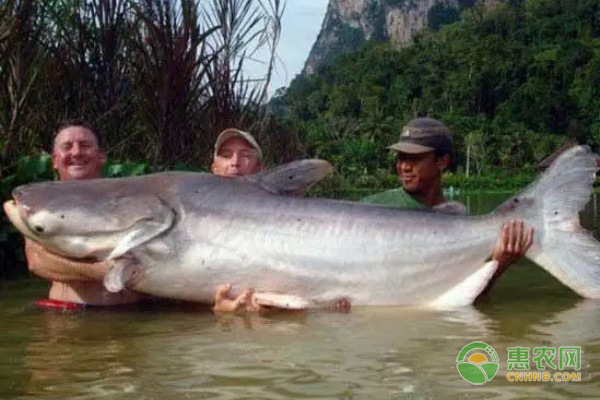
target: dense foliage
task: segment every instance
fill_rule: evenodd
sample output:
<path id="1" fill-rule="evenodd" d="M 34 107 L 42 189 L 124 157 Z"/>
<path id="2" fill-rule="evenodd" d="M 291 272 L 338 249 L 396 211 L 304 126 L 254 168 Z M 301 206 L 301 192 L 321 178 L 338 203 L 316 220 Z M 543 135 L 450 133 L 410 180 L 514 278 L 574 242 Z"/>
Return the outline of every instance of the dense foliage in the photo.
<path id="1" fill-rule="evenodd" d="M 42 149 L 49 150 L 54 129 L 59 121 L 66 118 L 85 118 L 101 132 L 104 147 L 112 158 L 121 160 L 146 161 L 153 165 L 173 165 L 178 162 L 207 164 L 215 137 L 224 127 L 235 126 L 250 130 L 261 139 L 269 129 L 278 129 L 264 110 L 279 32 L 284 0 L 2 0 L 0 4 L 0 176 L 12 175 L 22 155 L 39 154 Z M 275 161 L 281 161 L 281 154 L 291 154 L 295 136 L 290 135 L 273 142 L 281 146 L 266 154 Z M 248 77 L 245 73 L 254 53 L 262 49 L 263 75 Z"/>
<path id="2" fill-rule="evenodd" d="M 60 120 L 67 118 L 84 118 L 97 128 L 103 146 L 111 159 L 124 162 L 107 165 L 106 176 L 134 175 L 164 168 L 183 168 L 187 165 L 206 166 L 211 158 L 215 137 L 224 127 L 234 126 L 249 130 L 264 144 L 267 158 L 274 163 L 296 157 L 297 137 L 282 129 L 265 110 L 266 92 L 272 72 L 284 3 L 280 0 L 0 0 L 0 193 L 3 201 L 15 185 L 54 178 L 49 156 L 42 151 L 50 149 L 54 130 Z M 0 280 L 23 272 L 23 259 L 21 238 L 0 213 Z M 259 76 L 247 77 L 244 72 L 254 53 L 262 49 L 264 73 Z"/>
<path id="3" fill-rule="evenodd" d="M 271 164 L 305 156 L 330 160 L 338 172 L 312 194 L 356 199 L 378 190 L 399 185 L 392 169 L 393 156 L 385 147 L 396 140 L 403 125 L 412 117 L 428 115 L 441 119 L 452 128 L 456 144 L 454 170 L 444 176 L 445 184 L 466 189 L 517 189 L 534 178 L 540 161 L 569 140 L 600 145 L 600 0 L 511 0 L 494 8 L 473 7 L 470 0 L 459 1 L 460 20 L 455 9 L 440 7 L 432 11 L 430 28 L 418 36 L 411 45 L 401 48 L 392 43 L 368 42 L 357 52 L 331 61 L 311 76 L 299 76 L 287 90 L 280 90 L 270 104 L 278 118 L 271 116 L 263 106 L 273 63 L 283 9 L 283 0 L 4 0 L 0 2 L 0 190 L 4 198 L 14 185 L 53 177 L 48 155 L 40 151 L 50 146 L 53 126 L 62 118 L 83 117 L 98 127 L 110 159 L 128 161 L 107 166 L 107 176 L 135 175 L 157 169 L 207 165 L 216 134 L 227 125 L 250 129 L 259 139 Z M 1 217 L 0 222 L 0 280 L 25 271 L 11 269 L 13 265 L 23 265 L 20 237 Z M 263 79 L 247 80 L 242 71 L 258 44 L 270 49 Z M 362 41 L 357 30 L 344 32 L 349 41 Z"/>
<path id="4" fill-rule="evenodd" d="M 357 53 L 343 56 L 325 65 L 314 75 L 297 77 L 288 89 L 280 92 L 272 101 L 273 108 L 300 134 L 309 154 L 331 160 L 352 187 L 373 184 L 372 177 L 389 175 L 393 156 L 384 148 L 398 137 L 402 125 L 413 117 L 426 115 L 440 118 L 452 128 L 456 145 L 455 164 L 457 171 L 447 179 L 471 186 L 461 176 L 465 171 L 468 148 L 470 175 L 506 176 L 528 171 L 532 177 L 539 162 L 567 141 L 588 142 L 595 145 L 600 144 L 600 2 L 596 0 L 563 1 L 559 0 L 511 1 L 491 9 L 476 6 L 463 12 L 461 20 L 438 31 L 426 31 L 417 37 L 412 45 L 400 49 L 392 43 L 369 42 Z M 394 180 L 385 178 L 376 180 L 383 185 Z"/>

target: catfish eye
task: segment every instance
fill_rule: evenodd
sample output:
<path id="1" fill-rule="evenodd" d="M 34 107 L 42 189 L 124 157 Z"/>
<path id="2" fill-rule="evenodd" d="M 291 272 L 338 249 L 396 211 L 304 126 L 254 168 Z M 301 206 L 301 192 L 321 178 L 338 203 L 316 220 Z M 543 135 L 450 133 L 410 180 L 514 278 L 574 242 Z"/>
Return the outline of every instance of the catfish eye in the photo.
<path id="1" fill-rule="evenodd" d="M 43 227 L 39 226 L 40 225 L 36 225 L 35 224 L 34 229 L 37 233 L 43 233 L 44 231 Z"/>

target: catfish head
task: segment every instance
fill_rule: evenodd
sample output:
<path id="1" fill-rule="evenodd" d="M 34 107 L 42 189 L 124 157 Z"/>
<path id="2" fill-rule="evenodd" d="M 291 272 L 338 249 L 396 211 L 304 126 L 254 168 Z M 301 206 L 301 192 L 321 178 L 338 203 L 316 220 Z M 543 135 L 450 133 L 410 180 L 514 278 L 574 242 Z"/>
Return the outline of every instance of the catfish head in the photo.
<path id="1" fill-rule="evenodd" d="M 172 208 L 153 192 L 153 187 L 146 182 L 133 185 L 125 179 L 99 179 L 97 180 L 61 181 L 29 184 L 15 188 L 12 193 L 14 199 L 4 203 L 4 209 L 11 222 L 22 234 L 54 252 L 74 258 L 110 259 L 118 257 L 169 229 L 173 225 L 175 214 Z"/>

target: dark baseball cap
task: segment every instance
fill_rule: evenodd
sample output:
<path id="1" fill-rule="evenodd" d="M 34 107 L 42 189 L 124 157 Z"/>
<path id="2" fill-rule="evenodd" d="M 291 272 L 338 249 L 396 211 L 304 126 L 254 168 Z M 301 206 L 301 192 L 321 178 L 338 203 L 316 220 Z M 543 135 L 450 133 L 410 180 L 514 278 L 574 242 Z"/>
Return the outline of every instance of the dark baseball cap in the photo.
<path id="1" fill-rule="evenodd" d="M 418 118 L 412 120 L 403 127 L 399 141 L 387 147 L 389 149 L 404 153 L 413 154 L 418 154 L 433 151 L 437 151 L 443 154 L 451 153 L 452 149 L 452 140 L 450 130 L 441 122 L 432 118 Z"/>

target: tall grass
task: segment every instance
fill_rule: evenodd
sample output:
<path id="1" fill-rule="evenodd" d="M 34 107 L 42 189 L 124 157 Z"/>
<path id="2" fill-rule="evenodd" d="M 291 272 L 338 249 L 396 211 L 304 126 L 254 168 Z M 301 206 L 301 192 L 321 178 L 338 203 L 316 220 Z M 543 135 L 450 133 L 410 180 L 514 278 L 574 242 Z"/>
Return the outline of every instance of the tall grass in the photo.
<path id="1" fill-rule="evenodd" d="M 111 159 L 122 161 L 107 167 L 106 176 L 134 175 L 160 169 L 185 166 L 192 169 L 208 165 L 216 135 L 225 127 L 233 126 L 249 130 L 265 145 L 267 157 L 279 162 L 296 156 L 299 148 L 297 137 L 268 114 L 265 106 L 267 89 L 275 60 L 284 0 L 0 0 L 0 193 L 5 199 L 15 185 L 53 177 L 48 156 L 56 124 L 63 118 L 84 118 L 96 126 L 103 146 Z M 21 237 L 10 225 L 2 213 L 0 217 L 0 280 L 25 274 Z M 254 61 L 261 54 L 264 72 L 258 76 L 247 76 L 246 62 Z"/>
<path id="2" fill-rule="evenodd" d="M 14 169 L 18 158 L 25 154 L 39 154 L 42 148 L 49 149 L 55 124 L 62 118 L 86 118 L 99 129 L 104 146 L 113 159 L 150 161 L 154 165 L 195 164 L 207 164 L 215 137 L 225 127 L 234 126 L 250 130 L 259 137 L 265 137 L 265 130 L 275 128 L 264 107 L 274 62 L 284 4 L 282 0 L 5 0 L 0 4 L 0 174 L 7 175 Z M 247 76 L 246 65 L 260 53 L 264 72 L 259 76 Z M 288 150 L 287 140 L 295 140 L 294 135 L 282 135 L 274 141 Z"/>

